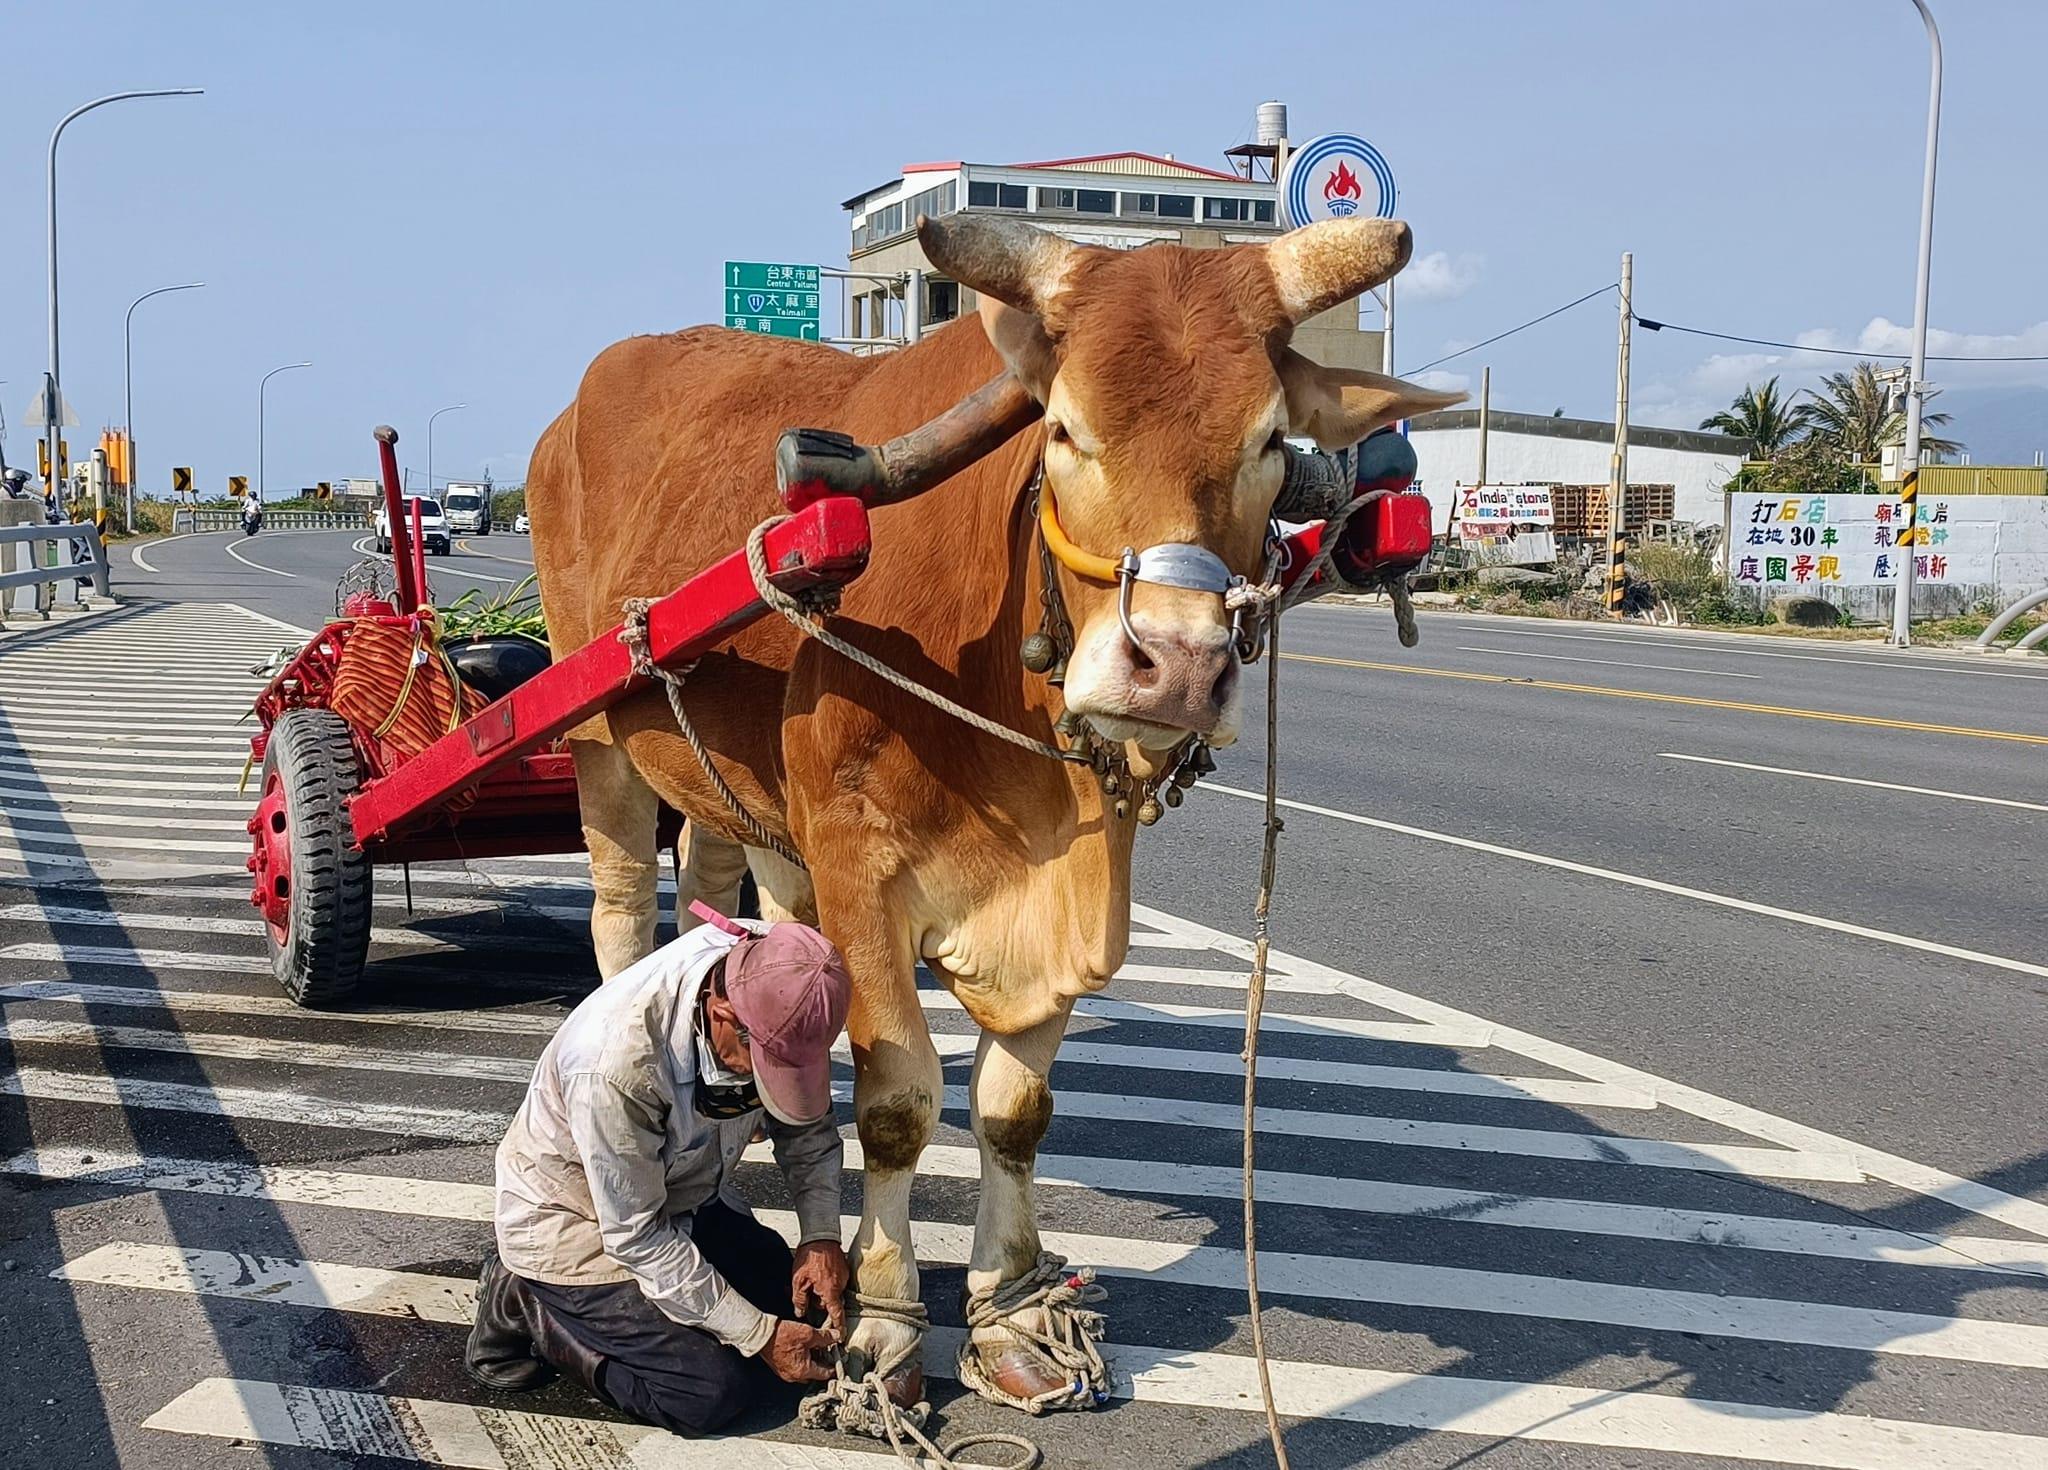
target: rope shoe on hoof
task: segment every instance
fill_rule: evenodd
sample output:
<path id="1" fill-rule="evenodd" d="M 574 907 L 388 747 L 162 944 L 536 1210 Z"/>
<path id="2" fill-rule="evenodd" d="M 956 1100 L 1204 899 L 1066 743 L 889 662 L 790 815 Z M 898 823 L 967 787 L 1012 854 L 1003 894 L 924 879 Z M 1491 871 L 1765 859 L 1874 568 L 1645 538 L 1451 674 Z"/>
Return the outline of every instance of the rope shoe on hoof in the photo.
<path id="1" fill-rule="evenodd" d="M 1062 1257 L 1043 1252 L 1034 1267 L 1019 1277 L 969 1294 L 965 1308 L 971 1336 L 961 1349 L 958 1361 L 959 1381 L 984 1398 L 1035 1415 L 1050 1411 L 1094 1408 L 1107 1401 L 1111 1386 L 1110 1372 L 1099 1351 L 1106 1319 L 1091 1307 L 1107 1295 L 1088 1268 L 1069 1271 Z"/>

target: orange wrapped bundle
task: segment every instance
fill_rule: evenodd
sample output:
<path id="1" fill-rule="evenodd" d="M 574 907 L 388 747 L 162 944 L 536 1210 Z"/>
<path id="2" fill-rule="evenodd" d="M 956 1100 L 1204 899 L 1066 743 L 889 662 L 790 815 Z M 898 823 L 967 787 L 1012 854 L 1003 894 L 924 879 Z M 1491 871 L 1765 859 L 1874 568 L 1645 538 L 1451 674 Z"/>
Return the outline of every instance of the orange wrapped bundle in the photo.
<path id="1" fill-rule="evenodd" d="M 468 712 L 464 690 L 437 639 L 430 615 L 398 624 L 365 617 L 353 623 L 340 658 L 329 703 L 331 708 L 359 729 L 375 735 L 395 765 L 414 756 L 457 727 Z"/>

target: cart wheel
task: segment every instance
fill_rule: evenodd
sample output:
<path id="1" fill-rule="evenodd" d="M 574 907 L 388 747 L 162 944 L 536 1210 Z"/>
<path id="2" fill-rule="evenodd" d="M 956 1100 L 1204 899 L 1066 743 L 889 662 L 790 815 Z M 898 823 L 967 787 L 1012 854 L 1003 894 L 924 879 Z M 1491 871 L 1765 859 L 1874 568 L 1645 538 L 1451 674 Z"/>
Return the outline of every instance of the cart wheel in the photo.
<path id="1" fill-rule="evenodd" d="M 329 710 L 301 709 L 288 712 L 274 727 L 267 742 L 256 815 L 247 824 L 254 850 L 247 864 L 254 878 L 251 901 L 264 917 L 274 977 L 287 995 L 301 1006 L 316 1007 L 348 1001 L 360 983 L 367 953 L 372 907 L 372 866 L 352 840 L 346 802 L 360 784 L 359 768 L 347 723 Z"/>

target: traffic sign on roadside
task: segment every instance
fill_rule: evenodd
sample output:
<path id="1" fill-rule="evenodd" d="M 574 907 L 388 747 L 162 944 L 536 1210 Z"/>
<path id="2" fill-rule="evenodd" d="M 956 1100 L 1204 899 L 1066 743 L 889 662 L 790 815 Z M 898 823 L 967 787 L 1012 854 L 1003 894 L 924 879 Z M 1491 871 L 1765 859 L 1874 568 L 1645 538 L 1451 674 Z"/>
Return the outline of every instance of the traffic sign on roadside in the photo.
<path id="1" fill-rule="evenodd" d="M 321 501 L 326 501 L 332 498 L 331 482 L 319 482 L 315 488 L 315 498 Z"/>
<path id="2" fill-rule="evenodd" d="M 233 497 L 243 497 L 247 494 L 248 481 L 246 476 L 238 475 L 228 477 L 228 494 Z"/>
<path id="3" fill-rule="evenodd" d="M 728 261 L 725 265 L 725 326 L 738 330 L 814 341 L 820 339 L 820 269 L 817 265 Z"/>
<path id="4" fill-rule="evenodd" d="M 177 495 L 187 495 L 192 493 L 192 478 L 193 472 L 190 467 L 174 467 L 172 471 L 172 494 Z"/>

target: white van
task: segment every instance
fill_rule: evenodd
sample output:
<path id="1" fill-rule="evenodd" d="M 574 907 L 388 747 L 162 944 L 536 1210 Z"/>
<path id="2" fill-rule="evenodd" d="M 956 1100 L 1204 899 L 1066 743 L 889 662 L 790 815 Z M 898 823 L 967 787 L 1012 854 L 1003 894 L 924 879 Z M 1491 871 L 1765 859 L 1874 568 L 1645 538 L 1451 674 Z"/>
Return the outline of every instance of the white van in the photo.
<path id="1" fill-rule="evenodd" d="M 417 504 L 419 508 L 420 537 L 428 553 L 448 556 L 451 550 L 450 531 L 448 521 L 439 502 L 425 497 L 408 497 L 401 505 L 401 513 L 405 516 L 408 532 L 412 525 L 412 505 Z M 391 534 L 386 510 L 381 504 L 374 519 L 378 553 L 387 554 L 391 551 Z"/>

